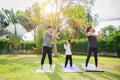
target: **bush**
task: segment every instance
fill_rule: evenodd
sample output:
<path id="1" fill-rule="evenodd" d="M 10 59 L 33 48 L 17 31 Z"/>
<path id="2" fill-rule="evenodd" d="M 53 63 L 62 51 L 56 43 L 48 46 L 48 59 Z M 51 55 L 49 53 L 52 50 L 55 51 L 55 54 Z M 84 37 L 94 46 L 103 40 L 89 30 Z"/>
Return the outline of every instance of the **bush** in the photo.
<path id="1" fill-rule="evenodd" d="M 88 39 L 81 39 L 79 40 L 72 40 L 72 50 L 75 51 L 86 52 L 87 48 L 88 41 L 86 40 Z"/>
<path id="2" fill-rule="evenodd" d="M 109 39 L 111 43 L 110 43 L 112 47 L 113 48 L 111 48 L 113 52 L 117 52 L 117 56 L 120 57 L 120 30 L 117 31 L 109 35 Z"/>
<path id="3" fill-rule="evenodd" d="M 9 40 L 5 39 L 0 39 L 0 52 L 6 52 L 9 50 L 9 46 L 10 44 Z M 6 51 L 4 51 L 4 50 L 5 50 Z"/>
<path id="4" fill-rule="evenodd" d="M 105 37 L 99 40 L 98 43 L 98 47 L 99 51 L 110 52 L 120 52 L 120 40 L 119 42 L 120 38 L 120 31 L 117 31 L 111 34 L 107 37 Z"/>
<path id="5" fill-rule="evenodd" d="M 79 40 L 72 40 L 71 46 L 72 50 L 73 51 L 77 51 L 86 52 L 87 48 L 88 41 L 86 40 L 88 39 L 81 39 Z M 57 42 L 57 47 L 58 51 L 61 51 L 59 52 L 64 51 L 65 51 L 64 46 L 63 46 L 66 41 L 67 40 L 62 40 Z"/>
<path id="6" fill-rule="evenodd" d="M 114 32 L 116 33 L 110 34 L 109 39 L 111 43 L 111 46 L 113 46 L 113 51 L 119 51 L 120 53 L 120 30 L 118 31 Z"/>
<path id="7" fill-rule="evenodd" d="M 65 44 L 66 40 L 60 40 L 62 41 L 58 41 L 57 44 L 57 49 L 60 53 L 61 52 L 65 51 L 64 46 L 64 42 Z"/>
<path id="8" fill-rule="evenodd" d="M 118 54 L 116 55 L 120 56 L 120 31 L 117 31 L 111 34 L 107 37 L 102 37 L 104 38 L 99 39 L 97 43 L 98 43 L 98 51 L 101 52 L 117 52 Z M 83 52 L 87 52 L 88 42 L 88 40 L 86 39 L 81 39 L 79 40 L 72 40 L 72 45 L 71 43 L 72 47 L 72 51 Z M 63 45 L 65 42 L 65 40 L 60 40 L 62 41 L 58 41 L 57 46 L 59 52 L 62 52 L 66 50 L 64 48 Z"/>
<path id="9" fill-rule="evenodd" d="M 108 44 L 106 43 L 108 43 L 106 39 L 107 38 L 101 38 L 103 39 L 99 39 L 97 43 L 98 45 L 98 51 L 105 52 L 109 50 L 107 49 L 108 47 L 107 48 Z"/>
<path id="10" fill-rule="evenodd" d="M 20 48 L 20 50 L 30 50 L 36 47 L 36 46 L 35 42 L 31 41 L 21 41 L 19 46 Z"/>
<path id="11" fill-rule="evenodd" d="M 120 31 L 117 31 L 111 34 L 107 37 L 104 37 L 98 40 L 98 51 L 103 52 L 117 52 L 117 54 L 120 58 Z M 72 40 L 71 47 L 72 51 L 83 52 L 85 53 L 86 51 L 87 53 L 88 41 L 85 37 L 85 39 L 76 40 Z M 30 50 L 36 47 L 36 43 L 32 41 L 21 41 L 19 45 L 19 49 L 22 50 Z M 6 39 L 0 39 L 0 53 L 2 49 L 3 50 L 7 50 L 7 51 L 11 49 L 9 49 L 10 43 L 10 41 Z M 67 40 L 61 40 L 57 42 L 57 46 L 58 52 L 63 52 L 65 51 L 64 46 L 63 46 L 66 41 Z"/>
<path id="12" fill-rule="evenodd" d="M 19 48 L 21 38 L 17 35 L 16 34 L 12 34 L 10 37 L 10 41 L 12 48 L 14 48 L 16 50 L 20 49 Z"/>

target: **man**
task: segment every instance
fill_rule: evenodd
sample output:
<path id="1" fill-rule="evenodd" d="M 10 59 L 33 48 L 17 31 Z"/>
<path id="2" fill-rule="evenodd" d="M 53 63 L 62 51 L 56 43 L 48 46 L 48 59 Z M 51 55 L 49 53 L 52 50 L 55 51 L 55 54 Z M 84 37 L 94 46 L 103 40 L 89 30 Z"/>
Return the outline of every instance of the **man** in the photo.
<path id="1" fill-rule="evenodd" d="M 41 63 L 41 69 L 43 69 L 43 66 L 46 55 L 47 52 L 49 60 L 50 67 L 52 70 L 52 57 L 51 44 L 50 43 L 52 38 L 53 40 L 54 36 L 52 33 L 52 28 L 53 27 L 49 26 L 48 27 L 44 34 L 43 39 L 43 49 Z"/>

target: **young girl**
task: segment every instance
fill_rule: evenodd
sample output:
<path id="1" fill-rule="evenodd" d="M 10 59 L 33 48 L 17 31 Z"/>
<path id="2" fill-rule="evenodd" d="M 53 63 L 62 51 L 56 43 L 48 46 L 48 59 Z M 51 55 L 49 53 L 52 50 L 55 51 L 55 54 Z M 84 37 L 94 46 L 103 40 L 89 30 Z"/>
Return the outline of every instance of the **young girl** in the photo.
<path id="1" fill-rule="evenodd" d="M 64 45 L 65 50 L 66 49 L 65 53 L 66 57 L 65 64 L 64 68 L 66 68 L 68 61 L 69 59 L 70 61 L 70 66 L 72 69 L 72 54 L 70 46 L 71 46 L 71 40 L 69 38 Z"/>

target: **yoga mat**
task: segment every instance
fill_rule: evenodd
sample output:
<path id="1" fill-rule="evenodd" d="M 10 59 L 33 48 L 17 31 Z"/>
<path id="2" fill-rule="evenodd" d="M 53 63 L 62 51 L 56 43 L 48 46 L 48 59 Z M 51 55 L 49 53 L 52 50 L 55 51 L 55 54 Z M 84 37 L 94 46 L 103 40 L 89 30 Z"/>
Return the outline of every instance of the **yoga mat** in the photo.
<path id="1" fill-rule="evenodd" d="M 88 64 L 87 68 L 86 69 L 85 64 L 81 64 L 83 68 L 86 72 L 103 72 L 105 71 L 100 68 L 97 68 L 96 70 L 95 64 Z"/>
<path id="2" fill-rule="evenodd" d="M 44 64 L 43 67 L 43 69 L 38 68 L 36 71 L 37 73 L 48 72 L 54 72 L 55 68 L 55 64 L 52 65 L 52 69 L 50 69 L 50 65 L 48 64 Z"/>
<path id="3" fill-rule="evenodd" d="M 72 67 L 72 69 L 69 64 L 68 64 L 66 68 L 64 68 L 64 64 L 62 64 L 62 68 L 64 72 L 82 72 L 74 63 Z"/>

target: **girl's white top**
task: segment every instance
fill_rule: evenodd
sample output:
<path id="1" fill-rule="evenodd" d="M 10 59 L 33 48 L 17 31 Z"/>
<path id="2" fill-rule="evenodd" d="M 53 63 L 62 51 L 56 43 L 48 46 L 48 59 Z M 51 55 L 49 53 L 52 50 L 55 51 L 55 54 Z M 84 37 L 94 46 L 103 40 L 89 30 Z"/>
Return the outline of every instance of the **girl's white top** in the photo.
<path id="1" fill-rule="evenodd" d="M 70 44 L 64 44 L 64 48 L 66 49 L 65 54 L 66 55 L 72 55 L 71 48 L 70 49 Z"/>

